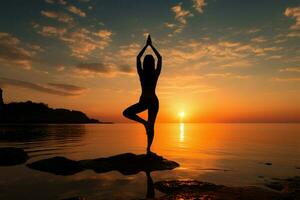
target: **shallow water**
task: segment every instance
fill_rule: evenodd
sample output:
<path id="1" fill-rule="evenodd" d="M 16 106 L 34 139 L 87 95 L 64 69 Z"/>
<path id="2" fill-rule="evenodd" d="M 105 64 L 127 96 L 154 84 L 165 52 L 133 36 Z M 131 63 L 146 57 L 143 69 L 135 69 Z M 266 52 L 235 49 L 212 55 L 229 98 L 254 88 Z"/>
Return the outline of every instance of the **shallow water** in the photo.
<path id="1" fill-rule="evenodd" d="M 300 170 L 296 168 L 300 166 L 300 124 L 179 124 L 157 124 L 153 148 L 156 153 L 179 163 L 179 168 L 169 171 L 152 172 L 151 176 L 154 182 L 162 180 L 183 178 L 184 179 L 196 179 L 221 184 L 238 186 L 245 185 L 254 185 L 263 186 L 264 179 L 277 178 L 283 178 L 300 175 Z M 88 125 L 28 125 L 0 126 L 0 147 L 12 146 L 22 148 L 29 153 L 30 159 L 28 163 L 45 158 L 56 156 L 63 156 L 77 160 L 110 156 L 127 152 L 138 154 L 144 153 L 146 144 L 146 136 L 142 126 L 135 124 L 90 124 Z M 28 168 L 24 164 L 10 167 L 0 167 L 0 199 L 54 199 L 59 199 L 80 196 L 90 199 L 138 199 L 145 198 L 147 190 L 147 182 L 145 173 L 140 173 L 136 175 L 125 176 L 116 171 L 99 174 L 89 170 L 70 176 L 59 176 L 33 170 Z M 155 191 L 156 197 L 162 196 L 159 192 Z M 266 161 L 273 165 L 265 165 Z"/>

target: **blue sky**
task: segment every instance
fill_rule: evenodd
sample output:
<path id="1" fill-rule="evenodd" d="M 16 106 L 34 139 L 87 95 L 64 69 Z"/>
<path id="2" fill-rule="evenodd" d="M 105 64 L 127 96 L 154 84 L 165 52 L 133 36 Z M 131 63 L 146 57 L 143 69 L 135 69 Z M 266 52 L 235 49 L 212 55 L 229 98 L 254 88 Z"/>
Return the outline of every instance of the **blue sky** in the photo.
<path id="1" fill-rule="evenodd" d="M 23 101 L 28 99 L 45 102 L 54 107 L 63 107 L 82 110 L 97 118 L 122 121 L 122 109 L 137 100 L 139 95 L 139 84 L 135 72 L 135 57 L 145 41 L 145 37 L 150 33 L 156 46 L 162 52 L 164 67 L 158 91 L 163 106 L 161 121 L 175 121 L 177 109 L 190 111 L 190 121 L 204 121 L 210 116 L 214 116 L 220 108 L 225 108 L 223 118 L 212 117 L 215 121 L 262 120 L 300 120 L 299 94 L 300 84 L 300 0 L 294 0 L 255 0 L 251 1 L 225 0 L 196 0 L 174 1 L 160 0 L 146 1 L 104 0 L 100 1 L 86 0 L 47 0 L 33 1 L 12 0 L 1 1 L 0 36 L 0 85 L 5 89 L 7 101 Z M 232 114 L 232 110 L 238 110 L 237 114 Z M 168 113 L 172 113 L 173 117 L 167 117 Z"/>

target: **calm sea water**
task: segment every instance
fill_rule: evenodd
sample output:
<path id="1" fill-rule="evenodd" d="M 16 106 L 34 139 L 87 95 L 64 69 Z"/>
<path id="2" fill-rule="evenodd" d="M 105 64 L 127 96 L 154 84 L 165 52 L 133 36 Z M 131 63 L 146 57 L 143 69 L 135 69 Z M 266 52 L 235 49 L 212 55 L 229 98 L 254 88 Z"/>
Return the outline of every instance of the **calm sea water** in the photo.
<path id="1" fill-rule="evenodd" d="M 194 179 L 216 183 L 236 186 L 247 185 L 254 185 L 263 186 L 264 179 L 283 178 L 300 175 L 300 148 L 300 124 L 182 124 L 157 124 L 155 137 L 152 150 L 166 158 L 178 162 L 181 166 L 174 170 L 168 171 L 152 172 L 151 176 L 154 182 L 162 180 L 177 179 Z M 0 147 L 12 146 L 22 148 L 29 153 L 30 159 L 28 163 L 45 158 L 56 156 L 64 156 L 75 160 L 103 157 L 129 152 L 140 154 L 145 152 L 146 138 L 143 127 L 137 124 L 101 124 L 97 125 L 36 125 L 0 126 L 0 134 L 9 132 L 12 137 L 0 137 Z M 125 176 L 116 171 L 98 174 L 90 170 L 85 171 L 72 176 L 59 176 L 33 170 L 23 165 L 9 167 L 0 167 L 0 199 L 60 199 L 80 196 L 90 199 L 140 199 L 145 198 L 147 190 L 146 174 L 142 172 L 136 175 Z M 156 197 L 162 196 L 159 192 L 155 191 Z M 273 165 L 265 165 L 266 161 Z"/>

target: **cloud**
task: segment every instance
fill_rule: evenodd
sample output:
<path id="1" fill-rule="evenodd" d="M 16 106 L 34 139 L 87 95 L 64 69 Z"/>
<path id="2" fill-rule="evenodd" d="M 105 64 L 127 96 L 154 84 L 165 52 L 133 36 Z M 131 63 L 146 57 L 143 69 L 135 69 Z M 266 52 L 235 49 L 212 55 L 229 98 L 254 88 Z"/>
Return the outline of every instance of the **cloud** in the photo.
<path id="1" fill-rule="evenodd" d="M 77 65 L 76 64 L 76 68 L 80 70 L 80 71 L 99 73 L 104 74 L 111 73 L 113 71 L 111 66 L 108 64 L 106 64 L 98 62 L 99 63 L 81 63 Z"/>
<path id="2" fill-rule="evenodd" d="M 73 18 L 67 14 L 61 12 L 51 11 L 46 11 L 42 10 L 41 13 L 43 16 L 54 19 L 58 20 L 60 22 L 71 24 L 74 22 Z"/>
<path id="3" fill-rule="evenodd" d="M 287 34 L 287 37 L 300 37 L 300 33 L 298 32 L 291 32 Z"/>
<path id="4" fill-rule="evenodd" d="M 179 3 L 179 4 L 172 7 L 171 9 L 175 14 L 175 19 L 179 21 L 181 24 L 185 24 L 187 23 L 186 18 L 194 16 L 193 15 L 190 11 L 186 10 L 185 11 L 182 7 L 182 3 Z"/>
<path id="5" fill-rule="evenodd" d="M 51 26 L 43 26 L 41 30 L 37 33 L 39 33 L 44 36 L 61 36 L 66 33 L 67 29 L 63 28 L 58 28 Z"/>
<path id="6" fill-rule="evenodd" d="M 300 67 L 288 67 L 286 68 L 280 69 L 279 72 L 300 72 Z"/>
<path id="7" fill-rule="evenodd" d="M 205 67 L 212 67 L 221 69 L 230 68 L 242 68 L 251 66 L 255 62 L 261 57 L 265 56 L 266 57 L 278 52 L 283 48 L 281 47 L 273 46 L 269 46 L 259 47 L 255 44 L 248 43 L 242 42 L 237 42 L 225 40 L 218 41 L 194 40 L 185 40 L 179 41 L 176 45 L 169 47 L 164 47 L 161 51 L 164 56 L 164 65 L 170 68 L 177 68 L 187 72 L 193 70 L 197 71 L 197 69 Z"/>
<path id="8" fill-rule="evenodd" d="M 268 60 L 280 59 L 284 56 L 280 55 L 273 55 L 266 58 Z"/>
<path id="9" fill-rule="evenodd" d="M 264 37 L 260 36 L 258 37 L 253 38 L 252 37 L 251 42 L 259 43 L 262 43 L 267 41 Z"/>
<path id="10" fill-rule="evenodd" d="M 287 41 L 287 39 L 278 39 L 274 41 L 274 43 L 279 44 L 279 43 L 283 43 Z"/>
<path id="11" fill-rule="evenodd" d="M 126 75 L 133 74 L 133 72 L 135 72 L 136 59 L 135 59 L 140 49 L 140 45 L 136 43 L 132 43 L 132 44 L 121 46 L 118 48 L 120 49 L 113 53 L 109 52 L 105 52 L 107 53 L 101 57 L 101 62 L 83 62 L 75 66 L 76 67 L 75 72 L 75 74 L 82 77 L 83 76 L 90 76 L 92 77 L 96 75 L 113 77 L 112 76 L 119 74 L 128 74 Z"/>
<path id="12" fill-rule="evenodd" d="M 63 65 L 60 64 L 56 66 L 56 70 L 59 72 L 61 72 L 65 70 L 67 68 Z"/>
<path id="13" fill-rule="evenodd" d="M 69 47 L 71 49 L 72 53 L 71 55 L 77 57 L 77 58 L 86 59 L 94 50 L 98 49 L 102 50 L 107 47 L 110 43 L 111 41 L 111 37 L 112 33 L 110 31 L 106 30 L 101 30 L 97 32 L 92 32 L 84 28 L 80 29 L 67 34 L 64 34 L 60 39 L 66 43 Z M 102 33 L 105 32 L 105 34 Z M 100 36 L 99 34 L 100 31 Z"/>
<path id="14" fill-rule="evenodd" d="M 194 5 L 193 6 L 199 13 L 203 13 L 203 9 L 205 5 L 206 5 L 205 0 L 193 0 Z"/>
<path id="15" fill-rule="evenodd" d="M 87 89 L 85 88 L 69 84 L 53 83 L 48 83 L 49 86 L 56 88 L 60 90 L 65 90 L 63 91 L 70 92 L 76 94 L 84 93 L 83 92 Z"/>
<path id="16" fill-rule="evenodd" d="M 181 33 L 187 23 L 187 18 L 195 16 L 188 10 L 184 10 L 182 6 L 182 3 L 180 3 L 176 5 L 172 7 L 171 6 L 171 10 L 175 15 L 175 19 L 176 19 L 178 23 L 177 24 L 171 23 L 165 23 L 164 25 L 168 28 L 173 29 L 173 33 L 171 33 L 167 36 L 171 37 L 175 34 L 177 33 Z M 205 0 L 193 0 L 194 4 L 193 6 L 198 12 L 202 13 L 203 11 L 203 7 L 206 5 Z"/>
<path id="17" fill-rule="evenodd" d="M 178 25 L 171 23 L 165 23 L 165 25 L 167 28 L 171 28 L 172 29 L 176 27 Z"/>
<path id="18" fill-rule="evenodd" d="M 26 45 L 28 46 L 26 49 L 19 39 L 13 36 L 8 33 L 2 32 L 0 32 L 0 60 L 2 64 L 15 65 L 21 66 L 25 69 L 30 69 L 33 61 L 36 60 L 35 56 L 37 52 L 43 51 L 42 50 L 42 48 L 37 45 Z"/>
<path id="19" fill-rule="evenodd" d="M 64 28 L 58 28 L 51 26 L 38 27 L 39 28 L 38 33 L 47 37 L 55 37 L 60 40 L 64 42 L 70 48 L 71 52 L 71 56 L 73 56 L 82 59 L 86 59 L 94 51 L 98 49 L 102 50 L 108 46 L 112 40 L 111 41 L 112 32 L 108 30 L 104 29 L 99 30 L 95 32 L 87 29 L 83 28 L 68 30 Z"/>
<path id="20" fill-rule="evenodd" d="M 217 90 L 218 89 L 214 86 L 208 85 L 201 83 L 199 83 L 199 80 L 202 79 L 202 76 L 194 75 L 182 75 L 178 76 L 161 77 L 160 81 L 159 94 L 163 94 L 164 97 L 174 97 L 174 93 L 178 95 L 180 93 L 184 94 L 188 90 L 190 95 L 191 94 L 204 93 L 213 92 Z M 197 84 L 194 83 L 197 82 Z"/>
<path id="21" fill-rule="evenodd" d="M 0 85 L 3 86 L 13 86 L 31 89 L 37 91 L 55 95 L 64 96 L 75 96 L 80 94 L 78 89 L 79 87 L 81 92 L 82 90 L 82 88 L 77 86 L 72 85 L 58 84 L 51 85 L 49 86 L 54 86 L 54 88 L 52 88 L 48 86 L 38 84 L 26 81 L 19 80 L 2 77 L 0 77 Z M 60 89 L 55 89 L 55 88 L 59 88 Z"/>
<path id="22" fill-rule="evenodd" d="M 70 6 L 67 6 L 67 10 L 74 14 L 75 14 L 81 17 L 86 17 L 86 13 L 84 12 L 80 9 L 72 5 L 68 5 Z"/>
<path id="23" fill-rule="evenodd" d="M 97 76 L 105 76 L 112 77 L 118 74 L 131 74 L 134 70 L 135 68 L 131 67 L 133 66 L 125 63 L 121 63 L 120 61 L 115 62 L 117 63 L 108 63 L 110 62 L 104 63 L 99 62 L 95 63 L 81 63 L 75 66 L 76 68 L 74 71 L 76 75 L 83 77 L 89 76 L 92 77 L 96 75 Z"/>
<path id="24" fill-rule="evenodd" d="M 230 73 L 209 73 L 205 75 L 204 76 L 204 77 L 211 78 L 223 78 L 238 79 L 243 80 L 248 79 L 251 77 L 248 75 L 242 75 Z"/>
<path id="25" fill-rule="evenodd" d="M 261 31 L 261 29 L 257 28 L 251 28 L 253 29 L 249 29 L 246 33 L 251 34 L 253 34 Z"/>
<path id="26" fill-rule="evenodd" d="M 136 69 L 131 66 L 132 65 L 126 64 L 122 64 L 118 66 L 119 71 L 122 72 L 127 73 L 131 73 L 135 70 L 132 69 Z"/>
<path id="27" fill-rule="evenodd" d="M 288 77 L 284 78 L 278 77 L 273 77 L 272 80 L 278 82 L 295 82 L 300 81 L 300 77 Z"/>
<path id="28" fill-rule="evenodd" d="M 290 29 L 291 29 L 295 30 L 300 28 L 300 6 L 296 7 L 290 7 L 285 10 L 284 15 L 291 18 L 295 19 L 296 23 L 291 26 L 290 25 Z"/>
<path id="29" fill-rule="evenodd" d="M 111 35 L 112 37 L 112 32 L 108 30 L 99 30 L 99 31 L 95 33 L 95 35 L 100 37 L 101 38 L 106 39 L 110 39 Z"/>

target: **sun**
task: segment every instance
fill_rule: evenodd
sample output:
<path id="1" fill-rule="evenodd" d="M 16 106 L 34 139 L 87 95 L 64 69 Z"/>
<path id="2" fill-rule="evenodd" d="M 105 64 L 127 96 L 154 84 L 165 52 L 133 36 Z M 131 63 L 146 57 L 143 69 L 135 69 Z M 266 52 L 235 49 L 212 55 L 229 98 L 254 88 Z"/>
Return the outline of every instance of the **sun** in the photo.
<path id="1" fill-rule="evenodd" d="M 183 119 L 185 115 L 185 112 L 181 111 L 180 113 L 179 111 L 179 115 L 181 119 Z"/>

